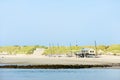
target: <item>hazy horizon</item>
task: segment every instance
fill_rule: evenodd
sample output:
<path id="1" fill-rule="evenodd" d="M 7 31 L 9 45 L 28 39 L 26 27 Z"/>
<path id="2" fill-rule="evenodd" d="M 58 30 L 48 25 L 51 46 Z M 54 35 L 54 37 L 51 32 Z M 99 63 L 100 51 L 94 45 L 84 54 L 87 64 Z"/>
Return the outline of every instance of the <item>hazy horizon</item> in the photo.
<path id="1" fill-rule="evenodd" d="M 77 0 L 27 0 L 9 0 L 11 1 L 5 0 L 0 0 L 0 46 L 15 45 L 43 45 L 48 46 L 49 44 L 50 43 L 55 45 L 59 44 L 60 45 L 88 45 L 94 45 L 94 41 L 97 41 L 98 46 L 99 45 L 103 45 L 120 44 L 120 34 L 119 36 L 120 28 L 120 1 L 118 0 L 83 0 L 85 1 Z"/>

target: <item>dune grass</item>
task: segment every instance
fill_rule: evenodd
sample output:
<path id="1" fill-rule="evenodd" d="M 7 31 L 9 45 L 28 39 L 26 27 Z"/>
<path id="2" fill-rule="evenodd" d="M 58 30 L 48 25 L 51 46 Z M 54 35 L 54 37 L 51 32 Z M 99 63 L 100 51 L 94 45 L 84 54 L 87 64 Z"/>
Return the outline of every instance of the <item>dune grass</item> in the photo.
<path id="1" fill-rule="evenodd" d="M 36 45 L 34 46 L 20 46 L 17 45 L 13 46 L 1 46 L 0 49 L 1 54 L 2 52 L 6 52 L 10 54 L 32 54 L 36 48 L 44 48 L 45 50 L 46 51 L 42 54 L 48 55 L 49 54 L 66 54 L 75 53 L 80 51 L 80 49 L 85 48 L 91 48 L 95 49 L 95 47 L 93 46 L 49 46 L 51 47 L 43 46 Z M 102 54 L 104 54 L 108 52 L 114 53 L 116 56 L 116 54 L 120 54 L 120 44 L 115 44 L 113 45 L 108 45 L 110 46 L 106 45 L 98 45 L 97 48 L 98 51 L 101 50 L 105 53 Z"/>

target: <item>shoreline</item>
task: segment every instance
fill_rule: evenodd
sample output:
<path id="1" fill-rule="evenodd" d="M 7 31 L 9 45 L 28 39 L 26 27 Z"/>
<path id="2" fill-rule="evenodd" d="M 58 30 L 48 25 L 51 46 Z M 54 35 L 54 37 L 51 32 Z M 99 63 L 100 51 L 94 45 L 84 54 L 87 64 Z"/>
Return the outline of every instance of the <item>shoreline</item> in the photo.
<path id="1" fill-rule="evenodd" d="M 76 69 L 89 68 L 108 68 L 109 66 L 109 68 L 113 66 L 109 65 L 53 65 L 55 64 L 51 65 L 46 65 L 48 64 L 44 65 L 4 65 L 0 66 L 0 68 L 7 68 L 20 69 Z"/>
<path id="2" fill-rule="evenodd" d="M 13 68 L 17 69 L 15 68 L 20 69 L 75 69 L 90 68 L 107 68 L 116 69 L 120 69 L 120 56 L 103 56 L 103 55 L 98 58 L 84 58 L 68 57 L 48 57 L 44 56 L 30 55 L 19 56 L 11 55 L 3 55 L 1 56 L 0 54 L 0 68 Z"/>
<path id="3" fill-rule="evenodd" d="M 86 68 L 97 69 L 120 69 L 120 64 L 117 64 L 117 67 L 116 64 L 114 65 L 112 64 L 111 66 L 111 64 L 97 65 L 63 65 L 59 64 L 55 65 L 56 64 L 51 65 L 45 64 L 47 65 L 22 65 L 12 64 L 14 65 L 8 64 L 3 64 L 5 65 L 0 65 L 0 69 L 3 68 L 1 69 L 5 68 L 8 69 L 6 68 L 11 69 L 82 69 Z"/>

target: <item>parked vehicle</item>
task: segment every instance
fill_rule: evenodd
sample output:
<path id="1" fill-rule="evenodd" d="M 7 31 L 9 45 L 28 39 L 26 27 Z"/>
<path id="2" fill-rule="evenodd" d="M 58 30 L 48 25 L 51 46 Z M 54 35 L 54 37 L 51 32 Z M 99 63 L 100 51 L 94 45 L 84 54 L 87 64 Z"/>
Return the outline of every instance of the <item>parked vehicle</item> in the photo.
<path id="1" fill-rule="evenodd" d="M 87 57 L 95 57 L 95 50 L 90 48 L 82 48 L 78 53 L 77 51 L 76 56 L 79 57 L 84 57 L 82 58 Z"/>

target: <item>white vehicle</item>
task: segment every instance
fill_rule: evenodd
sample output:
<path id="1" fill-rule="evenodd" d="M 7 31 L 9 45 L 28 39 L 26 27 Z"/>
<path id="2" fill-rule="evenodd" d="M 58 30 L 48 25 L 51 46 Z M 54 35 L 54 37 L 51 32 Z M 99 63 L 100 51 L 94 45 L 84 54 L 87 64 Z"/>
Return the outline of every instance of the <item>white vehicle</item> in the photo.
<path id="1" fill-rule="evenodd" d="M 83 57 L 95 57 L 95 50 L 90 48 L 83 48 L 79 51 L 81 52 L 76 53 L 76 56 Z"/>

